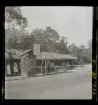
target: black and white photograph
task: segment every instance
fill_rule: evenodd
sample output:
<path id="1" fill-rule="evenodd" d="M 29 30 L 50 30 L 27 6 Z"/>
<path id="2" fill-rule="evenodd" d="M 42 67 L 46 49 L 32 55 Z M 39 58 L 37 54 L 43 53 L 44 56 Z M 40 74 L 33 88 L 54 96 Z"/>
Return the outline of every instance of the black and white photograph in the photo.
<path id="1" fill-rule="evenodd" d="M 96 62 L 92 58 L 92 42 L 93 20 L 93 7 L 79 6 L 6 6 L 5 9 L 5 99 L 62 99 L 92 99 L 92 62 Z"/>

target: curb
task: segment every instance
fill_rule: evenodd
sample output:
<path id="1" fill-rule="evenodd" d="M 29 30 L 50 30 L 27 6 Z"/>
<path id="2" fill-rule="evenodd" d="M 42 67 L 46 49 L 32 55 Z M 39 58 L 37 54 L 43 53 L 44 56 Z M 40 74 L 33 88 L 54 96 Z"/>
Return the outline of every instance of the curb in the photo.
<path id="1" fill-rule="evenodd" d="M 57 72 L 53 72 L 47 75 L 48 74 L 45 75 L 41 74 L 37 74 L 36 77 L 42 76 L 46 76 L 58 74 L 65 73 L 69 73 L 73 71 L 74 70 L 65 70 L 67 71 L 63 71 L 59 72 L 61 71 Z M 9 81 L 18 80 L 22 80 L 30 78 L 28 77 L 21 77 L 13 78 L 14 77 L 6 79 L 5 80 L 5 81 Z"/>
<path id="2" fill-rule="evenodd" d="M 27 79 L 27 77 L 23 77 L 15 78 L 12 77 L 12 78 L 5 79 L 5 81 L 9 81 L 18 80 Z"/>

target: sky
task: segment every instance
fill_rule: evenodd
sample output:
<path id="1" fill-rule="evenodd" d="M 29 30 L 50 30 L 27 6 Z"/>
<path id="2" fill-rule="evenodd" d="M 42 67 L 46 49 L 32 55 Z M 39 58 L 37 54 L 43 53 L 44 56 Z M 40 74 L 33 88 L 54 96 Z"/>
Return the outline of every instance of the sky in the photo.
<path id="1" fill-rule="evenodd" d="M 60 36 L 64 36 L 68 38 L 68 44 L 74 43 L 78 46 L 79 46 L 84 44 L 87 48 L 87 43 L 89 39 L 92 39 L 92 29 L 93 13 L 93 8 L 91 7 L 86 7 L 64 6 L 31 6 L 27 7 L 21 7 L 22 14 L 27 18 L 28 22 L 28 29 L 29 33 L 33 31 L 32 30 L 36 28 L 40 28 L 45 29 L 46 26 L 50 26 L 53 29 L 57 31 Z"/>

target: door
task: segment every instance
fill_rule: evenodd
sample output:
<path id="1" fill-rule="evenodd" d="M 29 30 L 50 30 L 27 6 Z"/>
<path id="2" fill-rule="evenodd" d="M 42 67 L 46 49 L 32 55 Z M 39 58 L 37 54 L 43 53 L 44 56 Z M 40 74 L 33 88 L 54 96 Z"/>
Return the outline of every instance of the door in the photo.
<path id="1" fill-rule="evenodd" d="M 28 74 L 29 77 L 34 76 L 36 76 L 36 65 L 37 67 L 36 62 L 36 57 L 34 55 L 34 58 L 33 56 L 31 60 L 30 58 L 30 63 L 29 64 L 30 68 Z"/>

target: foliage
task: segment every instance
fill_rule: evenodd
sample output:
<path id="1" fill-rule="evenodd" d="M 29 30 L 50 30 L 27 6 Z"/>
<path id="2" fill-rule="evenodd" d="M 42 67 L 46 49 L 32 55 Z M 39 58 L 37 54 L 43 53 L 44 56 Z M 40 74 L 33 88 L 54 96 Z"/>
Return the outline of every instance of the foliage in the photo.
<path id="1" fill-rule="evenodd" d="M 27 25 L 27 19 L 24 17 L 23 16 L 21 13 L 21 11 L 20 7 L 13 7 L 15 6 L 11 7 L 13 6 L 7 7 L 9 6 L 5 7 L 5 22 L 9 23 L 13 23 L 11 22 L 16 21 L 18 25 L 23 26 L 21 27 L 26 27 Z"/>
<path id="2" fill-rule="evenodd" d="M 16 49 L 20 46 L 17 45 L 21 45 L 20 44 L 25 36 L 26 36 L 27 32 L 25 31 L 17 30 L 14 26 L 13 28 L 9 28 L 5 29 L 5 47 L 7 48 L 11 48 Z"/>
<path id="3" fill-rule="evenodd" d="M 81 50 L 84 50 L 85 48 L 84 44 L 83 46 L 82 44 L 80 47 Z"/>
<path id="4" fill-rule="evenodd" d="M 59 53 L 66 54 L 70 53 L 69 52 L 67 46 L 68 42 L 66 37 L 61 37 L 61 40 L 57 43 L 55 44 L 57 44 L 56 47 L 58 51 L 59 49 Z"/>
<path id="5" fill-rule="evenodd" d="M 57 30 L 55 30 L 48 26 L 45 30 L 41 29 L 37 29 L 37 28 L 32 31 L 27 37 L 23 38 L 23 40 L 20 44 L 21 47 L 22 45 L 22 49 L 28 49 L 31 48 L 33 43 L 35 43 L 40 44 L 41 48 L 41 51 L 55 52 L 60 53 L 68 53 L 69 52 L 67 46 L 67 42 L 68 44 L 67 39 L 66 37 L 63 37 L 59 40 L 60 37 L 56 31 Z M 25 45 L 25 48 L 24 47 Z"/>
<path id="6" fill-rule="evenodd" d="M 70 52 L 71 55 L 79 57 L 80 52 L 80 48 L 78 47 L 73 43 L 72 44 L 68 46 L 68 48 Z"/>
<path id="7" fill-rule="evenodd" d="M 7 23 L 7 27 L 5 27 L 5 47 L 8 48 L 17 49 L 19 46 L 21 41 L 23 40 L 24 36 L 28 34 L 26 30 L 25 29 L 27 25 L 27 21 L 25 17 L 23 17 L 22 13 L 21 15 L 21 11 L 20 7 L 14 7 L 16 6 L 11 7 L 13 6 L 7 7 L 9 6 L 5 7 L 5 26 Z M 19 26 L 19 28 L 16 27 Z"/>
<path id="8" fill-rule="evenodd" d="M 5 22 L 9 23 L 8 24 L 8 26 L 5 30 L 5 46 L 6 48 L 19 49 L 19 50 L 22 49 L 24 50 L 32 48 L 32 44 L 36 43 L 40 44 L 41 48 L 41 51 L 56 52 L 56 53 L 69 54 L 69 51 L 71 55 L 79 57 L 83 54 L 80 54 L 86 49 L 84 45 L 82 45 L 79 47 L 77 47 L 73 42 L 72 44 L 68 46 L 68 44 L 67 37 L 60 37 L 57 31 L 53 29 L 49 26 L 45 27 L 47 28 L 43 30 L 44 29 L 37 29 L 39 28 L 34 29 L 28 36 L 27 30 L 26 32 L 25 28 L 27 25 L 27 19 L 21 14 L 21 10 L 20 7 L 13 7 L 9 6 L 11 7 L 6 7 L 5 10 Z M 90 48 L 92 45 L 92 40 L 89 40 L 88 45 Z M 19 28 L 21 29 L 17 29 L 16 27 L 16 24 L 21 27 Z M 16 23 L 14 23 L 15 21 Z"/>
<path id="9" fill-rule="evenodd" d="M 87 44 L 88 44 L 88 47 L 92 47 L 92 40 L 90 39 Z"/>

